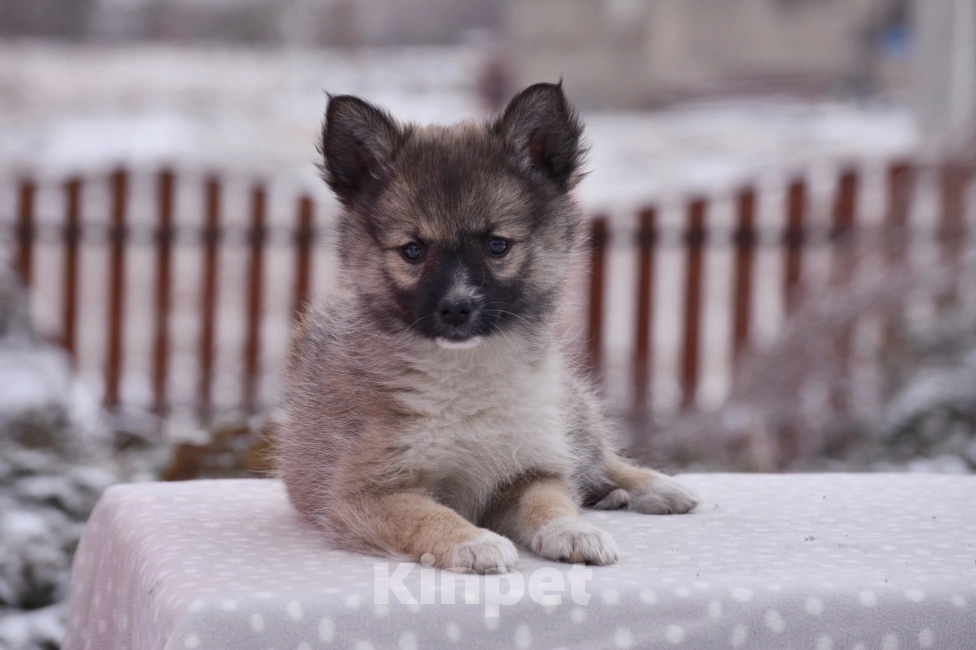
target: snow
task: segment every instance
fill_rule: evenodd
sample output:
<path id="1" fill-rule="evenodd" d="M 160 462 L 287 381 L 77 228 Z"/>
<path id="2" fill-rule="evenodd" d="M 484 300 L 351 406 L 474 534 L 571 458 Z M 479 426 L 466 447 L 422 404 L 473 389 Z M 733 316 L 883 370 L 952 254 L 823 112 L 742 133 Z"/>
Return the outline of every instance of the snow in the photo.
<path id="1" fill-rule="evenodd" d="M 41 352 L 18 349 L 0 349 L 0 367 L 4 368 L 4 386 L 0 394 L 0 414 L 23 410 L 42 409 L 50 404 L 60 402 L 69 390 L 70 380 L 70 368 L 66 356 L 59 350 L 45 350 Z"/>
<path id="2" fill-rule="evenodd" d="M 0 640 L 5 648 L 16 649 L 32 649 L 36 648 L 47 650 L 59 647 L 64 633 L 64 623 L 67 612 L 67 604 L 63 602 L 54 605 L 16 615 L 6 616 L 0 613 Z"/>
<path id="3" fill-rule="evenodd" d="M 110 443 L 109 426 L 92 396 L 77 386 L 80 382 L 73 374 L 64 352 L 38 339 L 27 320 L 25 297 L 8 268 L 0 265 L 0 648 L 15 650 L 57 647 L 64 630 L 65 601 L 69 592 L 71 560 L 85 522 L 103 490 L 114 483 L 147 475 L 159 454 L 167 454 L 166 446 L 120 455 Z"/>
<path id="4" fill-rule="evenodd" d="M 0 46 L 0 99 L 6 107 L 0 118 L 0 165 L 24 166 L 52 173 L 103 168 L 122 161 L 144 169 L 169 160 L 187 168 L 208 168 L 259 174 L 317 187 L 315 145 L 327 92 L 359 94 L 410 121 L 446 123 L 485 116 L 474 91 L 484 50 L 473 46 L 379 49 L 356 52 L 290 49 L 248 50 L 148 45 L 120 49 L 94 46 L 76 48 L 38 43 Z M 812 162 L 850 158 L 886 158 L 910 151 L 919 139 L 909 111 L 896 106 L 829 102 L 805 103 L 776 98 L 759 101 L 718 101 L 645 113 L 585 112 L 593 173 L 581 187 L 581 197 L 589 207 L 629 205 L 666 192 L 708 190 L 733 184 L 767 171 L 799 168 Z M 564 83 L 572 98 L 572 78 Z"/>

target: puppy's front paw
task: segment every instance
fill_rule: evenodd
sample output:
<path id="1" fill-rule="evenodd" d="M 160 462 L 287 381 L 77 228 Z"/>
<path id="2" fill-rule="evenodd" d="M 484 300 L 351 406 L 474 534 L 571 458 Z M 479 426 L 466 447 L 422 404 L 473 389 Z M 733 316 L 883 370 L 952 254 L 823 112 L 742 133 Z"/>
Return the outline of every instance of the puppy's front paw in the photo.
<path id="1" fill-rule="evenodd" d="M 658 474 L 652 482 L 635 490 L 630 490 L 630 509 L 645 514 L 685 514 L 699 504 L 699 498 L 689 489 L 676 480 L 663 474 Z"/>
<path id="2" fill-rule="evenodd" d="M 545 558 L 564 562 L 602 565 L 611 564 L 619 560 L 615 540 L 607 533 L 591 525 L 581 518 L 575 517 L 562 517 L 549 522 L 539 529 L 531 541 L 530 547 L 536 553 Z"/>
<path id="3" fill-rule="evenodd" d="M 508 539 L 491 531 L 484 529 L 475 537 L 465 542 L 457 544 L 450 549 L 444 556 L 441 563 L 441 568 L 463 572 L 485 573 L 490 572 L 506 572 L 518 566 L 518 552 L 514 544 Z"/>
<path id="4" fill-rule="evenodd" d="M 627 491 L 618 488 L 612 491 L 601 500 L 593 506 L 593 509 L 600 510 L 618 510 L 628 508 L 630 501 L 630 496 Z"/>

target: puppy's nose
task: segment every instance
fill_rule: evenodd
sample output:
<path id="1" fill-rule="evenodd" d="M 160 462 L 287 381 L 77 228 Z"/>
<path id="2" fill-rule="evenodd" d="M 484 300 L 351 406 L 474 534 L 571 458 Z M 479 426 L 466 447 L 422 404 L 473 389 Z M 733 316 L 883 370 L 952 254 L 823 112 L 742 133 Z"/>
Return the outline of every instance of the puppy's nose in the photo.
<path id="1" fill-rule="evenodd" d="M 438 305 L 438 311 L 443 322 L 450 325 L 458 326 L 466 323 L 469 319 L 472 308 L 472 301 L 466 298 L 443 298 Z"/>

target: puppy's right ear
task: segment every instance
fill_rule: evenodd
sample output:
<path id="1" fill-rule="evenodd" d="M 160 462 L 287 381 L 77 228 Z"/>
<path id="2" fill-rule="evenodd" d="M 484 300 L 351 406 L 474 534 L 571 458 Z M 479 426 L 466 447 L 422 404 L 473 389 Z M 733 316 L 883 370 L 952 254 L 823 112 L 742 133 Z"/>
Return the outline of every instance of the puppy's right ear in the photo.
<path id="1" fill-rule="evenodd" d="M 403 138 L 403 130 L 387 112 L 357 97 L 348 95 L 330 95 L 322 132 L 321 153 L 324 159 L 322 164 L 323 178 L 343 204 L 350 204 L 388 171 L 390 163 Z"/>

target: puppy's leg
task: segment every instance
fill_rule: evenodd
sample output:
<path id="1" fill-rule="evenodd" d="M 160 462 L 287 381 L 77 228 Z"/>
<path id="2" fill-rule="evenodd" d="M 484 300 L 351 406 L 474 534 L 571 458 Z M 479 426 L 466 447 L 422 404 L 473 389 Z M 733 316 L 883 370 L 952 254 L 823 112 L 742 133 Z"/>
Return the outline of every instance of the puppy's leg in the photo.
<path id="1" fill-rule="evenodd" d="M 674 479 L 662 473 L 634 465 L 616 454 L 610 452 L 604 460 L 608 479 L 628 493 L 630 498 L 628 509 L 647 514 L 684 514 L 699 504 L 698 497 L 690 490 Z"/>
<path id="2" fill-rule="evenodd" d="M 364 499 L 340 518 L 347 524 L 342 531 L 352 547 L 369 547 L 420 562 L 425 554 L 433 555 L 434 566 L 447 569 L 468 570 L 480 573 L 491 571 L 504 571 L 514 568 L 518 562 L 518 551 L 511 541 L 489 530 L 475 526 L 453 510 L 422 494 L 403 492 Z"/>
<path id="3" fill-rule="evenodd" d="M 526 477 L 516 481 L 500 492 L 495 501 L 496 505 L 487 517 L 487 525 L 529 548 L 544 558 L 566 562 L 604 565 L 616 562 L 618 558 L 616 544 L 610 535 L 590 524 L 580 516 L 574 491 L 565 479 L 550 476 Z"/>

